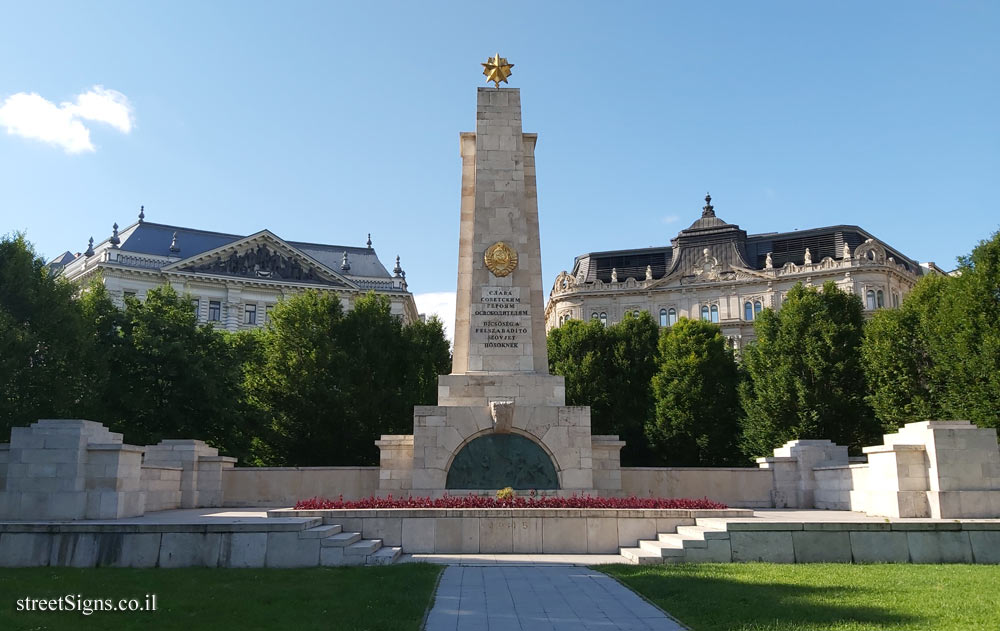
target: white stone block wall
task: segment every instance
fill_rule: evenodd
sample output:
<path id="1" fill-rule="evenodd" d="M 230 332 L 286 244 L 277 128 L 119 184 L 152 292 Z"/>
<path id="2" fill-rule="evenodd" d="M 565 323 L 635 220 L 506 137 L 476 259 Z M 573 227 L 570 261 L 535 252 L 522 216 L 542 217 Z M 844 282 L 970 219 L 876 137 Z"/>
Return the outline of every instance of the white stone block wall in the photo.
<path id="1" fill-rule="evenodd" d="M 884 446 L 864 449 L 873 460 L 879 458 L 885 462 L 881 476 L 872 480 L 879 483 L 882 503 L 869 506 L 870 513 L 891 515 L 893 511 L 937 518 L 979 518 L 1000 517 L 1000 450 L 997 445 L 996 429 L 978 427 L 967 421 L 952 421 L 927 421 L 907 424 L 898 433 L 885 435 Z M 891 481 L 894 466 L 897 481 Z M 895 504 L 891 495 L 894 491 L 897 496 Z"/>
<path id="2" fill-rule="evenodd" d="M 181 468 L 180 489 L 181 494 L 180 507 L 187 508 L 221 506 L 223 501 L 222 471 L 234 467 L 236 458 L 218 456 L 218 450 L 209 446 L 204 441 L 189 439 L 168 439 L 146 448 L 145 464 Z"/>
<path id="3" fill-rule="evenodd" d="M 818 467 L 845 465 L 849 463 L 847 447 L 837 445 L 828 440 L 802 439 L 787 442 L 781 447 L 774 450 L 774 456 L 756 460 L 761 467 L 774 470 L 774 501 L 776 507 L 806 508 L 814 506 L 814 495 L 816 484 L 813 470 Z"/>
<path id="4" fill-rule="evenodd" d="M 864 489 L 867 483 L 868 469 L 868 464 L 852 464 L 827 467 L 818 467 L 813 470 L 815 482 L 814 497 L 814 507 L 819 509 L 838 510 L 859 510 L 852 507 L 852 493 L 857 489 Z"/>
<path id="5" fill-rule="evenodd" d="M 99 519 L 129 517 L 143 514 L 144 506 L 139 470 L 143 448 L 123 444 L 121 434 L 112 433 L 99 423 L 83 420 L 40 420 L 31 426 L 12 428 L 10 446 L 7 450 L 6 482 L 0 496 L 0 518 L 15 519 Z"/>
<path id="6" fill-rule="evenodd" d="M 148 465 L 143 465 L 141 472 L 143 490 L 146 494 L 146 512 L 150 512 L 180 508 L 181 496 L 181 481 L 182 467 L 175 467 Z"/>
<path id="7" fill-rule="evenodd" d="M 593 435 L 592 440 L 592 448 L 593 488 L 598 491 L 614 494 L 622 490 L 622 472 L 620 460 L 620 452 L 625 443 L 616 435 Z"/>
<path id="8" fill-rule="evenodd" d="M 400 491 L 407 491 L 412 488 L 412 483 L 414 463 L 414 437 L 410 435 L 383 435 L 375 444 L 380 448 L 380 460 L 378 490 L 400 495 Z"/>

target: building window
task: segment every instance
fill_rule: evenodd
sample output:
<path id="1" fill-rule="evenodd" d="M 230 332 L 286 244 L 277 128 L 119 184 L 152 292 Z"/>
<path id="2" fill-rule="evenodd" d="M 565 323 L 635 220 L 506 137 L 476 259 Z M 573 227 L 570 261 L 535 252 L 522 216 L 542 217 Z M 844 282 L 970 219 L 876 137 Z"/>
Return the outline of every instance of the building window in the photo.
<path id="1" fill-rule="evenodd" d="M 661 309 L 659 312 L 659 324 L 662 328 L 668 326 L 668 318 L 666 309 Z"/>
<path id="2" fill-rule="evenodd" d="M 675 308 L 670 308 L 668 314 L 668 326 L 673 326 L 677 321 L 677 314 Z"/>
<path id="3" fill-rule="evenodd" d="M 899 295 L 897 292 L 893 292 L 892 295 L 892 302 L 893 308 L 899 308 L 900 305 L 899 300 Z"/>
<path id="4" fill-rule="evenodd" d="M 256 325 L 256 304 L 251 304 L 249 303 L 245 305 L 245 324 L 252 325 Z"/>
<path id="5" fill-rule="evenodd" d="M 221 321 L 221 303 L 218 301 L 210 301 L 209 304 L 208 317 L 208 321 L 216 322 Z"/>
<path id="6" fill-rule="evenodd" d="M 593 320 L 597 320 L 599 318 L 599 314 L 597 312 L 593 312 L 591 318 L 592 322 Z"/>
<path id="7" fill-rule="evenodd" d="M 762 305 L 761 301 L 755 301 L 754 304 L 754 311 L 755 319 L 760 314 L 762 309 Z"/>
<path id="8" fill-rule="evenodd" d="M 136 293 L 135 291 L 125 290 L 123 293 L 124 298 L 134 298 L 136 297 Z"/>
<path id="9" fill-rule="evenodd" d="M 876 306 L 876 301 L 875 292 L 872 290 L 868 290 L 866 293 L 866 306 L 868 310 L 875 310 Z"/>
<path id="10" fill-rule="evenodd" d="M 878 290 L 876 296 L 877 294 L 877 299 L 876 303 L 878 308 L 884 308 L 885 304 L 884 299 L 884 293 L 882 290 Z"/>
<path id="11" fill-rule="evenodd" d="M 711 305 L 711 322 L 715 323 L 719 323 L 719 311 L 717 305 Z"/>
<path id="12" fill-rule="evenodd" d="M 705 321 L 709 321 L 710 320 L 710 316 L 709 307 L 707 306 L 702 306 L 701 309 L 701 319 Z"/>
<path id="13" fill-rule="evenodd" d="M 749 301 L 744 304 L 744 319 L 747 321 L 751 321 L 754 319 L 754 315 L 753 304 Z"/>
<path id="14" fill-rule="evenodd" d="M 600 316 L 600 320 L 602 325 L 607 326 L 607 313 L 605 312 L 601 312 Z"/>
<path id="15" fill-rule="evenodd" d="M 190 300 L 196 318 L 200 318 L 200 303 L 198 297 Z"/>
<path id="16" fill-rule="evenodd" d="M 265 310 L 265 323 L 270 322 L 271 318 L 271 314 L 273 307 L 273 305 L 266 305 Z"/>
<path id="17" fill-rule="evenodd" d="M 633 312 L 633 316 L 636 318 L 638 318 L 640 314 L 639 310 L 634 310 Z"/>

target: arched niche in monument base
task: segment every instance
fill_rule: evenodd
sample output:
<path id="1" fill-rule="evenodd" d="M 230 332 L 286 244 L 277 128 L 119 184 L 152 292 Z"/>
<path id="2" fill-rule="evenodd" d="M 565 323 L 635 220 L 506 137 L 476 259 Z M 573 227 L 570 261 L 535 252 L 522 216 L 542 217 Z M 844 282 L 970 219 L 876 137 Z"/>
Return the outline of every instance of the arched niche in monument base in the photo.
<path id="1" fill-rule="evenodd" d="M 553 490 L 559 488 L 558 476 L 552 460 L 545 450 L 532 440 L 521 435 L 512 433 L 490 433 L 475 438 L 462 447 L 455 456 L 448 471 L 445 489 L 499 489 L 507 487 L 522 490 Z"/>

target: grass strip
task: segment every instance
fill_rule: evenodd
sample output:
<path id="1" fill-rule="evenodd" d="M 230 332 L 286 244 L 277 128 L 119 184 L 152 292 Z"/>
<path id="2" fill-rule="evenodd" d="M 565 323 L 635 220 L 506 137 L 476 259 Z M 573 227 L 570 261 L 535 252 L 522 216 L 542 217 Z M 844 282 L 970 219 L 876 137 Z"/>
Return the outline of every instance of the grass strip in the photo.
<path id="1" fill-rule="evenodd" d="M 442 567 L 428 564 L 407 564 L 384 567 L 347 567 L 292 569 L 231 569 L 187 568 L 183 569 L 51 568 L 0 569 L 0 630 L 57 630 L 120 629 L 124 630 L 269 629 L 330 629 L 348 631 L 417 631 L 421 625 Z M 99 610 L 87 615 L 77 611 L 18 611 L 18 600 L 26 598 L 55 598 L 71 596 L 76 600 L 121 599 L 137 599 L 143 607 L 151 594 L 156 594 L 157 611 L 112 612 Z"/>
<path id="2" fill-rule="evenodd" d="M 770 631 L 953 630 L 1000 629 L 1000 567 L 984 565 L 945 565 L 881 564 L 877 565 L 732 563 L 728 564 L 686 564 L 653 566 L 611 565 L 597 567 L 653 602 L 695 631 Z"/>

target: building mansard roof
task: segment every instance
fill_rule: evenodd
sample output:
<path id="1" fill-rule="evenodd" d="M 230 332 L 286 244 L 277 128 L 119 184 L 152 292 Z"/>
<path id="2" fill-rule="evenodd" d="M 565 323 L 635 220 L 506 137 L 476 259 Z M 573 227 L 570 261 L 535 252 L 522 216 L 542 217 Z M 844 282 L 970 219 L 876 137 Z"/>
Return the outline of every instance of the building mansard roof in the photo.
<path id="1" fill-rule="evenodd" d="M 284 241 L 266 229 L 252 235 L 238 235 L 149 222 L 141 214 L 139 221 L 119 231 L 116 224 L 113 234 L 97 244 L 92 243 L 84 254 L 63 253 L 50 262 L 50 268 L 74 280 L 84 275 L 86 270 L 92 269 L 91 261 L 126 267 L 166 273 L 199 274 L 265 282 L 273 281 L 336 286 L 352 289 L 407 292 L 405 274 L 400 268 L 394 277 L 386 269 L 371 246 L 370 235 L 367 246 L 362 247 L 290 241 Z M 345 269 L 341 262 L 348 257 L 351 264 Z"/>
<path id="2" fill-rule="evenodd" d="M 853 252 L 870 240 L 878 243 L 895 263 L 911 274 L 922 275 L 923 269 L 919 263 L 891 247 L 856 225 L 839 225 L 787 232 L 748 234 L 737 225 L 728 223 L 715 215 L 710 196 L 706 196 L 706 205 L 702 211 L 702 216 L 676 235 L 669 246 L 585 253 L 576 257 L 571 274 L 577 283 L 612 282 L 613 275 L 619 282 L 631 278 L 638 280 L 659 280 L 667 277 L 688 275 L 707 263 L 719 270 L 767 270 L 769 253 L 771 268 L 782 268 L 787 262 L 799 266 L 807 264 L 805 251 L 809 250 L 811 262 L 818 265 L 824 258 L 842 259 L 845 245 Z"/>

